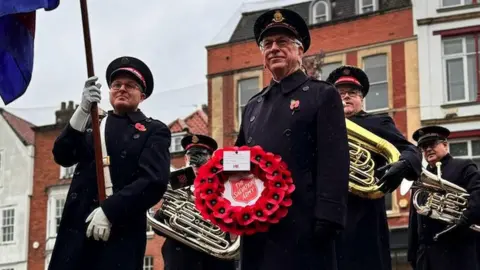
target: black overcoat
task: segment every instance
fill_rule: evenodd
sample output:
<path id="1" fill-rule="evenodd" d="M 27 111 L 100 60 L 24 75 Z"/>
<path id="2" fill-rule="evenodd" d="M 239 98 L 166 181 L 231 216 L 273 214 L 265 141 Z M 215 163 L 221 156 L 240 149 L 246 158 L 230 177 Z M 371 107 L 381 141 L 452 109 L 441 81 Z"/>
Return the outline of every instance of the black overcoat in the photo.
<path id="1" fill-rule="evenodd" d="M 411 203 L 409 226 L 409 240 L 408 261 L 418 270 L 447 270 L 456 269 L 475 270 L 480 269 L 480 265 L 477 259 L 476 250 L 476 245 L 478 233 L 468 228 L 460 228 L 449 232 L 441 236 L 436 242 L 432 239 L 437 233 L 443 231 L 449 224 L 421 215 L 419 216 Z M 466 159 L 456 159 L 449 154 L 441 160 L 442 164 L 441 169 L 442 178 L 466 189 L 470 196 L 469 205 L 465 214 L 475 223 L 479 225 L 480 203 L 480 173 L 476 165 L 473 161 Z M 437 175 L 436 167 L 427 166 L 427 170 Z"/>
<path id="2" fill-rule="evenodd" d="M 86 217 L 99 205 L 98 198 L 94 157 L 92 131 L 88 129 L 82 133 L 67 125 L 54 143 L 53 152 L 55 161 L 62 166 L 67 167 L 77 164 L 66 200 L 54 248 L 49 266 L 49 270 L 80 269 L 112 269 L 141 270 L 146 246 L 146 211 L 160 200 L 167 186 L 170 169 L 170 157 L 169 148 L 171 141 L 171 132 L 163 122 L 146 117 L 142 112 L 138 111 L 122 117 L 109 112 L 106 125 L 106 138 L 107 150 L 111 160 L 110 170 L 114 194 L 100 204 L 113 227 L 108 242 L 98 241 L 86 237 Z M 138 125 L 144 125 L 144 130 Z"/>
<path id="3" fill-rule="evenodd" d="M 337 244 L 337 253 L 339 264 L 339 270 L 361 269 L 376 270 L 388 270 L 392 269 L 391 263 L 389 233 L 385 203 L 385 198 L 375 199 L 375 200 L 363 198 L 349 193 L 348 199 L 347 224 L 345 230 L 342 232 Z M 348 118 L 353 122 L 393 144 L 401 153 L 400 160 L 405 160 L 410 168 L 404 178 L 414 180 L 419 175 L 421 166 L 421 154 L 419 150 L 403 136 L 396 127 L 392 118 L 387 115 L 373 115 L 362 111 L 355 116 Z M 385 160 L 377 155 L 372 155 L 375 162 L 375 170 L 386 164 Z M 379 178 L 383 175 L 383 172 L 377 172 L 375 176 Z"/>
<path id="4" fill-rule="evenodd" d="M 319 241 L 314 240 L 314 225 L 317 220 L 327 221 L 341 229 L 345 225 L 348 188 L 349 160 L 346 126 L 341 99 L 335 87 L 325 82 L 309 78 L 300 70 L 285 78 L 279 83 L 272 81 L 270 85 L 252 98 L 246 106 L 242 118 L 242 122 L 236 145 L 261 146 L 265 150 L 280 155 L 291 171 L 296 188 L 292 195 L 293 204 L 289 209 L 288 215 L 277 224 L 271 226 L 268 232 L 243 237 L 241 252 L 241 268 L 247 270 L 267 269 L 278 270 L 311 269 L 319 270 L 336 269 L 334 235 Z M 298 106 L 291 106 L 292 101 L 298 101 Z"/>

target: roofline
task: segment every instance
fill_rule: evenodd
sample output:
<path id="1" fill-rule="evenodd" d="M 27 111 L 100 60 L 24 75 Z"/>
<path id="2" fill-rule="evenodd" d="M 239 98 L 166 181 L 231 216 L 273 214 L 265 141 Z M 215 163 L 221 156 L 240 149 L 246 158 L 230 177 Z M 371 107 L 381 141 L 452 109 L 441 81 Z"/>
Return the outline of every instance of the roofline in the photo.
<path id="1" fill-rule="evenodd" d="M 412 9 L 412 4 L 407 5 L 409 6 L 389 8 L 391 9 L 378 10 L 372 13 L 360 14 L 354 16 L 338 19 L 316 24 L 309 24 L 308 27 L 310 31 L 314 29 L 332 25 L 344 23 L 366 18 L 385 14 L 404 10 L 408 9 Z M 225 47 L 232 45 L 236 45 L 242 43 L 255 42 L 255 38 L 253 37 L 251 38 L 247 38 L 230 42 L 230 41 L 222 43 L 208 45 L 204 47 L 208 50 Z M 242 13 L 242 18 L 244 14 L 257 13 L 258 11 Z"/>
<path id="2" fill-rule="evenodd" d="M 62 129 L 66 126 L 65 125 L 59 124 L 52 124 L 48 125 L 38 126 L 32 127 L 32 129 L 33 131 L 38 132 L 43 132 L 57 130 Z"/>
<path id="3" fill-rule="evenodd" d="M 35 144 L 35 140 L 34 138 L 32 143 L 30 143 L 22 136 L 19 133 L 4 116 L 1 112 L 5 112 L 23 121 L 32 127 L 29 128 L 33 129 L 36 126 L 30 122 L 21 118 L 16 115 L 9 112 L 3 108 L 0 108 L 0 114 L 10 128 L 15 134 L 20 141 L 26 146 L 34 145 Z"/>

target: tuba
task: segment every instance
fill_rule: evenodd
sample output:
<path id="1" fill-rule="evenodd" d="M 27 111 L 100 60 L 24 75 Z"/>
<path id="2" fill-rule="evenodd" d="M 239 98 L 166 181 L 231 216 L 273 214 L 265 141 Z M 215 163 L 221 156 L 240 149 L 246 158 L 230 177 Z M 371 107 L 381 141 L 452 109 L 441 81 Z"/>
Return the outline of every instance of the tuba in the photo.
<path id="1" fill-rule="evenodd" d="M 204 219 L 196 208 L 194 202 L 194 198 L 190 188 L 182 188 L 173 190 L 170 183 L 163 197 L 163 201 L 159 210 L 160 218 L 158 221 L 151 213 L 147 212 L 147 224 L 167 237 L 174 239 L 192 248 L 221 259 L 234 259 L 239 255 L 240 247 L 240 236 L 232 240 L 230 235 L 222 231 L 215 225 Z"/>
<path id="2" fill-rule="evenodd" d="M 378 184 L 378 179 L 374 176 L 375 170 L 375 163 L 372 156 L 372 153 L 382 156 L 388 164 L 398 161 L 400 156 L 399 151 L 391 143 L 367 130 L 351 121 L 346 118 L 346 123 L 348 138 L 350 161 L 349 186 L 349 190 L 351 193 L 364 198 L 375 199 L 383 197 L 387 191 L 385 184 L 386 183 Z"/>
<path id="3" fill-rule="evenodd" d="M 467 208 L 469 195 L 465 189 L 442 178 L 441 173 L 441 162 L 436 162 L 437 171 L 437 175 L 433 174 L 422 167 L 422 173 L 417 181 L 403 181 L 400 188 L 405 192 L 411 188 L 416 189 L 412 196 L 412 202 L 417 211 L 418 214 L 451 224 L 446 229 L 438 233 L 434 237 L 435 242 L 442 235 L 456 228 L 456 224 L 463 212 Z M 469 227 L 475 231 L 480 232 L 480 225 L 473 225 Z"/>

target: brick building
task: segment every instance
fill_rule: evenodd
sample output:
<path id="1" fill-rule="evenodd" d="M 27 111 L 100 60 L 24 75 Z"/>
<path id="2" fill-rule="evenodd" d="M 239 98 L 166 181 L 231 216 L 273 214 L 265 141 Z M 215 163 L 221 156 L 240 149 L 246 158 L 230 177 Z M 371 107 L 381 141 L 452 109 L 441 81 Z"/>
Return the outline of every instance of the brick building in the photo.
<path id="1" fill-rule="evenodd" d="M 30 203 L 30 210 L 28 253 L 28 270 L 43 270 L 47 268 L 55 242 L 57 230 L 71 179 L 74 173 L 75 166 L 64 168 L 55 163 L 52 156 L 52 149 L 54 141 L 70 118 L 75 109 L 73 102 L 61 103 L 61 109 L 55 112 L 56 118 L 56 124 L 34 127 L 35 137 L 34 170 L 33 175 L 34 179 Z M 183 151 L 178 147 L 179 141 L 188 131 L 203 134 L 208 134 L 207 124 L 206 105 L 183 119 L 178 119 L 169 125 L 172 133 L 172 163 L 171 169 L 179 168 L 184 166 L 183 157 Z M 161 247 L 165 238 L 156 235 L 150 228 L 146 228 L 147 240 L 147 246 L 144 263 L 144 270 L 150 270 L 163 269 L 163 260 L 161 254 Z"/>
<path id="2" fill-rule="evenodd" d="M 408 0 L 317 0 L 313 1 L 293 1 L 283 6 L 299 13 L 309 24 L 312 39 L 311 46 L 306 56 L 312 56 L 320 53 L 324 54 L 321 76 L 323 80 L 335 68 L 343 64 L 353 65 L 363 68 L 369 76 L 371 84 L 370 92 L 365 101 L 365 110 L 372 113 L 388 113 L 393 118 L 401 132 L 410 139 L 412 133 L 420 124 L 418 103 L 419 103 L 417 64 L 417 41 L 413 31 L 412 5 Z M 260 10 L 252 10 L 247 7 L 245 12 L 241 12 L 235 25 L 230 26 L 230 31 L 223 29 L 224 39 L 207 46 L 208 72 L 208 93 L 210 133 L 223 146 L 233 145 L 238 134 L 241 112 L 249 98 L 269 83 L 272 78 L 268 70 L 264 69 L 262 56 L 254 40 L 253 27 L 255 21 L 267 8 Z M 398 190 L 386 199 L 391 230 L 392 263 L 396 269 L 405 269 L 406 265 L 407 232 L 409 203 L 408 196 L 402 197 Z M 279 1 L 272 3 L 278 7 Z"/>

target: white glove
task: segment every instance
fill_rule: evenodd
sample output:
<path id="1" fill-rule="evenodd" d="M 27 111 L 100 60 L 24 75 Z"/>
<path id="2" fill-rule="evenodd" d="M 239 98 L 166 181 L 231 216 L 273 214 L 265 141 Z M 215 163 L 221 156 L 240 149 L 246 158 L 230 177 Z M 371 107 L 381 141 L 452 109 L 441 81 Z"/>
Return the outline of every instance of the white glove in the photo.
<path id="1" fill-rule="evenodd" d="M 100 83 L 94 84 L 98 80 L 98 76 L 92 76 L 86 80 L 84 88 L 82 94 L 82 99 L 80 107 L 82 108 L 83 112 L 89 114 L 91 110 L 92 103 L 97 102 L 95 103 L 99 103 L 101 99 L 101 85 Z"/>
<path id="2" fill-rule="evenodd" d="M 82 100 L 80 106 L 76 110 L 70 119 L 70 125 L 76 130 L 81 132 L 85 131 L 88 120 L 90 114 L 91 108 L 93 102 L 99 103 L 101 99 L 101 90 L 100 92 L 101 84 L 99 83 L 95 84 L 99 77 L 94 76 L 89 78 L 88 78 L 85 84 L 82 94 Z"/>
<path id="3" fill-rule="evenodd" d="M 107 241 L 110 235 L 111 229 L 111 224 L 106 216 L 103 211 L 101 207 L 97 207 L 87 218 L 86 223 L 90 222 L 87 228 L 86 234 L 87 238 L 91 237 L 93 233 L 94 240 L 100 240 Z"/>

